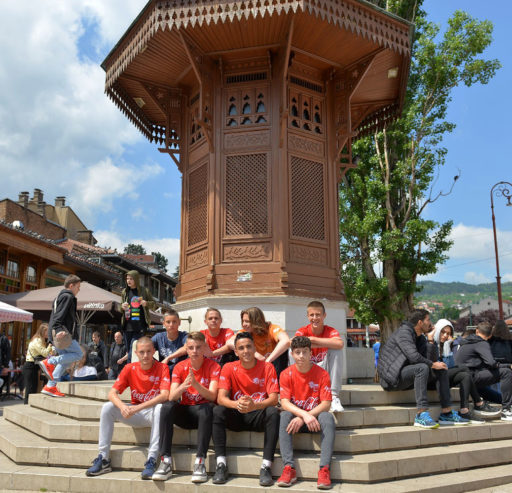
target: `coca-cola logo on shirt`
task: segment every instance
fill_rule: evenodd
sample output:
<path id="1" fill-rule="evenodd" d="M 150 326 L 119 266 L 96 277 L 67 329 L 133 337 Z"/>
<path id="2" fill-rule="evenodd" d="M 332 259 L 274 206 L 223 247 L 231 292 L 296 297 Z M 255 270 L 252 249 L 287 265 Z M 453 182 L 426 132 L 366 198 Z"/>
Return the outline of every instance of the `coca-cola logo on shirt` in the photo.
<path id="1" fill-rule="evenodd" d="M 255 392 L 250 396 L 253 401 L 256 402 L 262 402 L 266 397 L 266 392 Z M 236 401 L 238 400 L 246 394 L 242 393 L 244 392 L 238 391 L 234 394 L 234 399 L 232 399 Z"/>
<path id="2" fill-rule="evenodd" d="M 304 410 L 309 411 L 315 408 L 319 403 L 319 399 L 320 398 L 311 396 L 304 400 L 297 400 L 293 398 L 292 399 L 292 403 L 298 407 Z"/>
<path id="3" fill-rule="evenodd" d="M 311 357 L 311 361 L 315 363 L 319 363 L 323 361 L 325 358 L 327 354 L 327 350 L 326 350 L 314 355 L 316 354 L 312 354 Z"/>
<path id="4" fill-rule="evenodd" d="M 152 389 L 146 393 L 141 393 L 134 389 L 131 390 L 132 399 L 139 402 L 145 402 L 155 397 L 160 394 L 160 389 Z"/>
<path id="5" fill-rule="evenodd" d="M 264 385 L 265 381 L 265 379 L 264 378 L 260 378 L 254 377 L 256 378 L 253 378 L 252 382 L 257 385 L 262 386 Z"/>

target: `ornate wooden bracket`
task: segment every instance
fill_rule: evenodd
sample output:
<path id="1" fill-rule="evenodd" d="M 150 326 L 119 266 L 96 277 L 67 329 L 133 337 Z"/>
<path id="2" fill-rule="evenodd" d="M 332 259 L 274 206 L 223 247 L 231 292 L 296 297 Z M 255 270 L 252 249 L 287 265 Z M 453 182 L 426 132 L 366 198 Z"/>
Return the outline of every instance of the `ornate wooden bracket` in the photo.
<path id="1" fill-rule="evenodd" d="M 161 152 L 168 153 L 175 163 L 180 171 L 183 171 L 181 160 L 181 147 L 184 136 L 183 116 L 185 107 L 185 99 L 181 89 L 177 88 L 173 89 L 165 88 L 146 83 L 143 86 L 147 94 L 160 110 L 166 119 L 164 147 L 157 149 Z"/>
<path id="2" fill-rule="evenodd" d="M 335 124 L 336 146 L 332 157 L 332 161 L 337 170 L 337 177 L 339 183 L 348 169 L 357 167 L 352 161 L 352 139 L 358 135 L 353 130 L 351 114 L 351 99 L 358 87 L 370 68 L 377 54 L 381 50 L 377 50 L 364 58 L 347 67 L 343 70 L 334 72 L 335 104 Z"/>
<path id="3" fill-rule="evenodd" d="M 291 17 L 289 25 L 285 43 L 283 47 L 284 57 L 282 58 L 281 87 L 280 121 L 279 119 L 280 129 L 280 147 L 282 148 L 284 144 L 284 137 L 286 130 L 288 114 L 288 96 L 287 92 L 288 72 L 290 64 L 290 60 L 292 41 L 294 29 L 294 18 Z"/>
<path id="4" fill-rule="evenodd" d="M 214 151 L 212 123 L 213 125 L 213 86 L 212 75 L 214 68 L 213 62 L 192 43 L 181 30 L 177 30 L 190 62 L 195 75 L 199 83 L 200 88 L 199 115 L 199 120 L 197 123 L 203 128 L 209 147 L 210 152 Z"/>

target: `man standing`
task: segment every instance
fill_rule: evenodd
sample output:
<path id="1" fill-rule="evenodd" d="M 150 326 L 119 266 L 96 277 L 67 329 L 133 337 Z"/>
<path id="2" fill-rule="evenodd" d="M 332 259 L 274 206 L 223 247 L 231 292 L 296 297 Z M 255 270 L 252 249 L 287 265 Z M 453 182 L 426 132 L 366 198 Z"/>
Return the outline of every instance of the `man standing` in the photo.
<path id="1" fill-rule="evenodd" d="M 76 329 L 77 307 L 77 301 L 76 297 L 80 289 L 81 279 L 75 275 L 68 275 L 64 282 L 64 287 L 54 301 L 49 323 L 48 332 L 48 338 L 53 344 L 56 349 L 57 355 L 48 358 L 38 363 L 44 375 L 48 378 L 48 382 L 41 392 L 54 397 L 63 397 L 66 395 L 58 391 L 57 383 L 70 365 L 74 362 L 82 359 L 82 351 L 79 344 L 76 340 L 78 336 Z"/>
<path id="2" fill-rule="evenodd" d="M 162 458 L 159 468 L 153 476 L 152 480 L 167 480 L 172 474 L 172 442 L 174 425 L 187 429 L 197 429 L 197 452 L 191 482 L 198 483 L 207 482 L 205 461 L 212 432 L 213 406 L 217 398 L 217 391 L 220 367 L 217 363 L 204 357 L 204 353 L 206 346 L 204 334 L 200 332 L 191 332 L 188 336 L 185 346 L 189 358 L 180 362 L 174 367 L 170 393 L 170 400 L 163 404 L 160 416 L 160 454 Z"/>
<path id="3" fill-rule="evenodd" d="M 326 314 L 324 305 L 319 301 L 311 301 L 307 307 L 307 316 L 310 323 L 296 331 L 295 336 L 301 336 L 308 337 L 311 342 L 311 361 L 327 371 L 331 381 L 332 402 L 330 411 L 334 412 L 342 412 L 344 409 L 339 398 L 339 391 L 341 390 L 342 378 L 342 354 L 341 350 L 344 344 L 338 331 L 332 327 L 324 325 Z"/>
<path id="4" fill-rule="evenodd" d="M 213 412 L 213 436 L 216 459 L 216 470 L 213 480 L 213 484 L 224 484 L 228 478 L 228 472 L 226 454 L 226 428 L 235 431 L 264 431 L 264 439 L 263 460 L 260 472 L 259 485 L 264 486 L 271 486 L 273 482 L 272 478 L 271 469 L 278 437 L 279 427 L 279 413 L 276 407 L 279 389 L 277 379 L 277 375 L 273 365 L 265 361 L 257 360 L 255 356 L 256 350 L 252 336 L 249 332 L 239 332 L 235 338 L 235 353 L 240 360 L 224 364 L 219 382 L 218 403 Z"/>
<path id="5" fill-rule="evenodd" d="M 136 354 L 139 361 L 125 366 L 109 393 L 109 401 L 103 405 L 100 417 L 99 446 L 99 455 L 93 462 L 92 466 L 86 471 L 86 476 L 97 476 L 111 471 L 110 450 L 114 427 L 116 421 L 135 427 L 144 427 L 151 426 L 151 430 L 148 457 L 141 475 L 142 479 L 151 479 L 155 471 L 158 454 L 159 434 L 159 424 L 161 404 L 169 399 L 170 380 L 167 366 L 154 360 L 153 355 L 155 349 L 150 338 L 141 336 L 136 343 Z M 128 386 L 131 392 L 131 404 L 127 404 L 121 400 L 120 396 Z"/>
<path id="6" fill-rule="evenodd" d="M 4 380 L 2 377 L 6 377 L 9 372 L 9 365 L 11 358 L 11 346 L 9 340 L 6 335 L 0 332 L 0 388 L 4 385 Z"/>
<path id="7" fill-rule="evenodd" d="M 108 378 L 111 380 L 115 380 L 123 368 L 127 360 L 127 352 L 126 347 L 124 343 L 122 334 L 119 331 L 114 334 L 114 343 L 111 345 L 109 353 L 109 367 Z"/>
<path id="8" fill-rule="evenodd" d="M 378 369 L 381 386 L 388 391 L 414 388 L 416 398 L 417 412 L 414 422 L 414 426 L 433 429 L 439 427 L 439 423 L 433 420 L 428 411 L 427 387 L 429 382 L 436 382 L 442 408 L 439 420 L 443 424 L 464 425 L 469 424 L 469 420 L 462 417 L 451 409 L 449 380 L 446 363 L 438 361 L 432 362 L 427 356 L 427 340 L 425 336 L 431 329 L 430 313 L 426 310 L 420 309 L 413 311 L 408 321 L 403 322 L 400 326 L 381 347 L 379 354 Z"/>
<path id="9" fill-rule="evenodd" d="M 317 485 L 319 489 L 331 489 L 330 470 L 330 465 L 334 444 L 336 428 L 333 416 L 329 411 L 331 406 L 331 385 L 328 373 L 317 365 L 311 363 L 311 340 L 306 337 L 299 336 L 293 338 L 291 344 L 291 350 L 295 363 L 282 372 L 280 380 L 280 390 L 282 411 L 280 418 L 279 444 L 284 466 L 283 473 L 277 482 L 278 486 L 289 487 L 296 481 L 296 473 L 293 458 L 293 435 L 297 433 L 321 433 L 321 449 L 320 466 Z"/>
<path id="10" fill-rule="evenodd" d="M 105 369 L 109 368 L 109 363 L 108 358 L 107 349 L 104 342 L 101 340 L 99 331 L 94 331 L 92 335 L 92 341 L 88 345 L 91 354 L 98 357 L 101 361 Z"/>
<path id="11" fill-rule="evenodd" d="M 155 309 L 156 305 L 151 294 L 148 289 L 140 285 L 139 273 L 133 270 L 126 273 L 126 287 L 122 290 L 121 298 L 123 314 L 121 321 L 121 326 L 124 333 L 125 343 L 128 354 L 128 362 L 132 361 L 131 360 L 132 342 L 136 340 L 146 332 L 151 322 L 150 315 L 150 310 Z"/>

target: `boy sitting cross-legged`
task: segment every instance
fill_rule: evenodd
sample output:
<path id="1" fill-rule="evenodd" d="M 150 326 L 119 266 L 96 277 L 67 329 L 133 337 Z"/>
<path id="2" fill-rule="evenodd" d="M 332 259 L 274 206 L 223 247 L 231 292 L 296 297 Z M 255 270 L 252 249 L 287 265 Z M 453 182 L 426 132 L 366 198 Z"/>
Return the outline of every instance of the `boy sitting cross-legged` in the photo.
<path id="1" fill-rule="evenodd" d="M 150 479 L 155 471 L 159 440 L 159 423 L 161 403 L 168 400 L 170 384 L 169 371 L 167 365 L 154 360 L 153 355 L 155 351 L 153 343 L 150 338 L 143 336 L 136 341 L 136 354 L 139 360 L 138 362 L 129 364 L 124 367 L 109 393 L 109 401 L 103 405 L 100 418 L 99 445 L 99 455 L 93 462 L 92 466 L 86 472 L 86 476 L 97 476 L 111 471 L 110 449 L 114 428 L 114 422 L 119 421 L 134 427 L 142 427 L 151 426 L 151 433 L 149 446 L 148 459 L 142 472 L 142 479 Z M 121 401 L 120 395 L 128 386 L 131 391 L 131 405 Z"/>
<path id="2" fill-rule="evenodd" d="M 172 465 L 171 452 L 174 424 L 186 429 L 198 429 L 198 444 L 196 458 L 191 482 L 198 483 L 207 481 L 207 475 L 205 465 L 205 459 L 212 432 L 213 404 L 217 397 L 217 391 L 220 367 L 217 363 L 204 357 L 204 352 L 206 347 L 204 334 L 200 332 L 191 332 L 188 336 L 185 346 L 189 358 L 180 362 L 174 367 L 170 393 L 170 400 L 163 405 L 160 416 L 160 452 L 162 459 L 160 466 L 153 476 L 152 480 L 167 480 L 172 474 Z"/>
<path id="3" fill-rule="evenodd" d="M 322 433 L 320 467 L 317 486 L 320 489 L 331 489 L 330 470 L 330 463 L 332 455 L 336 430 L 333 415 L 329 413 L 332 398 L 330 378 L 326 370 L 311 362 L 311 342 L 308 337 L 297 336 L 292 339 L 291 349 L 295 364 L 283 371 L 280 380 L 281 411 L 279 436 L 280 450 L 284 465 L 283 473 L 277 482 L 278 486 L 288 487 L 296 481 L 296 472 L 294 468 L 292 436 L 296 433 Z"/>

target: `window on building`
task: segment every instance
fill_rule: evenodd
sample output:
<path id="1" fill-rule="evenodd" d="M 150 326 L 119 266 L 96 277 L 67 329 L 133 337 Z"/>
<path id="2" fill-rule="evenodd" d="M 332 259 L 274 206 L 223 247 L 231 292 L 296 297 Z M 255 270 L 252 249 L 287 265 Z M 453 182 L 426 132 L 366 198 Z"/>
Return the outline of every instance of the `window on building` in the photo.
<path id="1" fill-rule="evenodd" d="M 7 257 L 7 252 L 4 250 L 0 250 L 0 274 L 5 274 L 6 263 Z"/>
<path id="2" fill-rule="evenodd" d="M 8 259 L 7 264 L 7 276 L 11 277 L 12 278 L 19 279 L 20 274 L 19 269 L 19 262 L 16 260 L 12 259 Z"/>
<path id="3" fill-rule="evenodd" d="M 26 281 L 30 283 L 34 283 L 34 285 L 37 281 L 37 272 L 36 267 L 32 266 L 28 266 L 26 274 Z"/>
<path id="4" fill-rule="evenodd" d="M 150 285 L 151 287 L 151 293 L 154 298 L 159 299 L 160 297 L 159 289 L 160 285 L 159 281 L 155 279 L 151 279 Z"/>

